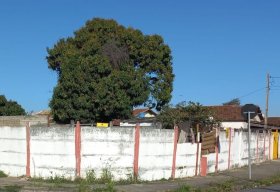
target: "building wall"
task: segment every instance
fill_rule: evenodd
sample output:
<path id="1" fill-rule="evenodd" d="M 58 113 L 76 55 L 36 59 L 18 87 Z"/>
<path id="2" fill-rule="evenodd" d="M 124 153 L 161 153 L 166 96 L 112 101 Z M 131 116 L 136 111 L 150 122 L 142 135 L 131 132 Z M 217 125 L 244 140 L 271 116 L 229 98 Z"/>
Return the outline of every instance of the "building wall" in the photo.
<path id="1" fill-rule="evenodd" d="M 198 175 L 200 169 L 201 145 L 189 143 L 174 143 L 174 130 L 158 129 L 151 129 L 142 127 L 140 130 L 140 136 L 138 168 L 139 168 L 138 177 L 143 180 L 156 180 L 164 178 L 167 179 L 171 177 L 173 170 L 176 178 L 194 176 L 197 171 Z M 95 171 L 97 177 L 100 177 L 105 170 L 110 171 L 116 180 L 130 178 L 134 174 L 135 146 L 135 128 L 123 128 L 119 127 L 111 128 L 100 128 L 81 126 L 81 162 L 80 166 L 81 176 L 85 177 L 87 172 L 91 170 Z M 75 151 L 75 127 L 51 127 L 51 128 L 31 126 L 30 133 L 30 168 L 31 176 L 43 177 L 60 176 L 75 178 L 77 166 Z M 26 131 L 25 127 L 0 127 L 0 169 L 12 176 L 16 176 L 25 175 L 27 164 L 27 150 Z M 247 165 L 248 161 L 248 155 L 247 150 L 248 143 L 247 134 L 244 130 L 236 129 L 231 135 L 231 141 L 224 131 L 219 133 L 219 153 L 213 153 L 203 156 L 207 158 L 207 169 L 208 173 L 224 170 L 231 168 Z M 260 162 L 272 158 L 273 142 L 272 136 L 267 133 L 253 133 L 251 139 L 251 152 L 253 162 Z M 177 145 L 176 156 L 174 150 Z M 175 161 L 174 169 L 171 168 Z"/>
<path id="2" fill-rule="evenodd" d="M 221 127 L 224 128 L 230 128 L 239 129 L 243 129 L 241 128 L 247 129 L 248 125 L 246 122 L 221 122 Z"/>
<path id="3" fill-rule="evenodd" d="M 0 116 L 0 127 L 8 126 L 9 127 L 16 127 L 25 126 L 28 121 L 31 125 L 46 125 L 48 122 L 48 116 L 40 115 L 36 116 Z"/>

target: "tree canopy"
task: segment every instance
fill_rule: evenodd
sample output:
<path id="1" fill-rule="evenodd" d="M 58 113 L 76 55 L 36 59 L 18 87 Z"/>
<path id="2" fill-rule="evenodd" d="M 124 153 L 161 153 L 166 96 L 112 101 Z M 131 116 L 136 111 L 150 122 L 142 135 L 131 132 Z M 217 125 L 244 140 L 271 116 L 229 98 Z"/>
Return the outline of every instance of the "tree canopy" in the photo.
<path id="1" fill-rule="evenodd" d="M 241 103 L 239 98 L 234 98 L 236 99 L 233 99 L 227 102 L 223 103 L 223 105 L 235 105 L 240 106 Z"/>
<path id="2" fill-rule="evenodd" d="M 0 95 L 0 116 L 11 116 L 24 115 L 26 114 L 24 109 L 15 101 L 11 101 L 13 100 L 8 101 L 4 95 Z"/>
<path id="3" fill-rule="evenodd" d="M 174 125 L 177 125 L 184 122 L 190 122 L 190 123 L 192 127 L 196 127 L 197 124 L 201 125 L 202 129 L 206 128 L 210 126 L 211 127 L 219 122 L 210 118 L 213 116 L 213 112 L 208 108 L 204 106 L 199 103 L 191 102 L 192 101 L 188 102 L 189 103 L 183 102 L 179 103 L 175 106 L 170 105 L 164 106 L 162 111 L 158 117 L 158 120 L 162 123 L 164 128 L 173 128 Z"/>
<path id="4" fill-rule="evenodd" d="M 144 105 L 159 110 L 170 101 L 174 76 L 173 74 L 171 50 L 164 42 L 163 38 L 158 35 L 145 35 L 139 30 L 119 25 L 116 21 L 97 18 L 87 22 L 83 27 L 74 32 L 74 36 L 60 39 L 53 47 L 47 49 L 48 54 L 47 59 L 49 68 L 58 72 L 58 82 L 54 90 L 50 105 L 55 121 L 62 122 L 68 122 L 71 120 L 81 120 L 82 122 L 97 121 L 106 121 L 116 118 L 126 118 L 130 117 L 133 107 L 140 105 Z"/>

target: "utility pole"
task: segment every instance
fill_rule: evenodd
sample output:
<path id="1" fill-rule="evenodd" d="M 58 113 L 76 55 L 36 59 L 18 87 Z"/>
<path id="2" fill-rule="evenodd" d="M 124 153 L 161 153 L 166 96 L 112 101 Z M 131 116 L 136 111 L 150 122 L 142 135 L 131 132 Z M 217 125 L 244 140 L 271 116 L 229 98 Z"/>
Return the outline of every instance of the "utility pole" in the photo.
<path id="1" fill-rule="evenodd" d="M 268 72 L 267 74 L 267 79 L 266 94 L 266 103 L 265 118 L 265 127 L 263 128 L 267 129 L 268 117 L 269 103 L 269 99 L 270 85 L 270 76 Z"/>
<path id="2" fill-rule="evenodd" d="M 251 114 L 253 114 L 256 112 L 249 111 L 244 113 L 248 115 L 247 118 L 248 116 L 248 163 L 249 171 L 248 169 L 249 173 L 249 179 L 250 181 L 252 177 L 251 174 L 252 176 L 251 171 L 251 144 L 250 146 L 251 138 L 251 124 L 250 126 L 251 118 Z"/>

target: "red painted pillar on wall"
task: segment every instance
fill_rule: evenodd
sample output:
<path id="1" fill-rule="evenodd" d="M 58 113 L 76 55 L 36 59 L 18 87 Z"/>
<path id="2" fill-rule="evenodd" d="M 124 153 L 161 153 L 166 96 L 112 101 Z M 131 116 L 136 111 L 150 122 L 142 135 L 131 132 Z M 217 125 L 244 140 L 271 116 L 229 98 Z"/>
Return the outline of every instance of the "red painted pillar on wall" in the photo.
<path id="1" fill-rule="evenodd" d="M 228 158 L 228 169 L 230 169 L 230 164 L 231 158 L 230 160 L 231 156 L 231 134 L 232 128 L 230 128 L 229 131 L 229 147 L 228 151 L 229 149 Z"/>
<path id="2" fill-rule="evenodd" d="M 201 171 L 200 175 L 202 176 L 206 176 L 207 174 L 207 157 L 201 157 Z"/>
<path id="3" fill-rule="evenodd" d="M 178 126 L 174 126 L 174 143 L 173 154 L 172 169 L 171 177 L 174 179 L 175 178 L 176 162 L 177 145 L 178 141 L 179 131 Z"/>
<path id="4" fill-rule="evenodd" d="M 139 155 L 140 139 L 140 126 L 138 122 L 137 125 L 135 127 L 135 138 L 134 153 L 134 161 L 133 165 L 134 177 L 138 178 L 136 177 L 138 177 L 139 163 Z"/>
<path id="5" fill-rule="evenodd" d="M 29 177 L 31 176 L 30 171 L 30 124 L 28 121 L 26 124 L 26 176 Z"/>
<path id="6" fill-rule="evenodd" d="M 76 167 L 76 176 L 79 177 L 80 177 L 81 163 L 81 129 L 80 122 L 78 121 L 75 128 L 75 151 Z"/>

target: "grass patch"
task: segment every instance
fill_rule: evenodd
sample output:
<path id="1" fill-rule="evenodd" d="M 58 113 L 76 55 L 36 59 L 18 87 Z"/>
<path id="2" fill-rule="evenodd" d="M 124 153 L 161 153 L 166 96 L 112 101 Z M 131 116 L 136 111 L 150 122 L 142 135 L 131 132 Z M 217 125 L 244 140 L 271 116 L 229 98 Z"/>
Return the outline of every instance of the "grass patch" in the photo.
<path id="1" fill-rule="evenodd" d="M 177 190 L 174 191 L 177 192 L 193 192 L 194 189 L 189 186 L 185 185 L 180 186 Z"/>
<path id="2" fill-rule="evenodd" d="M 9 186 L 5 186 L 0 188 L 0 192 L 19 192 L 21 190 L 22 186 L 15 185 L 11 185 Z"/>
<path id="3" fill-rule="evenodd" d="M 183 185 L 181 186 L 176 190 L 173 192 L 228 192 L 237 191 L 234 188 L 233 182 L 232 181 L 228 181 L 223 183 L 217 184 L 212 184 L 208 187 L 206 188 L 195 188 L 187 185 Z"/>
<path id="4" fill-rule="evenodd" d="M 47 183 L 54 184 L 58 185 L 68 183 L 74 183 L 71 178 L 68 178 L 64 176 L 59 176 L 55 175 L 57 176 L 52 176 L 48 178 L 37 177 L 31 178 L 30 177 L 30 181 L 34 182 L 43 183 Z"/>
<path id="5" fill-rule="evenodd" d="M 0 178 L 7 177 L 8 175 L 4 173 L 4 172 L 0 170 Z"/>
<path id="6" fill-rule="evenodd" d="M 209 184 L 206 188 L 196 188 L 185 185 L 180 186 L 177 190 L 173 191 L 174 192 L 232 192 L 239 191 L 245 189 L 252 189 L 261 187 L 268 186 L 275 184 L 279 184 L 280 182 L 280 175 L 276 175 L 269 178 L 258 180 L 250 180 L 252 181 L 245 180 L 229 180 L 222 183 L 213 183 Z"/>

